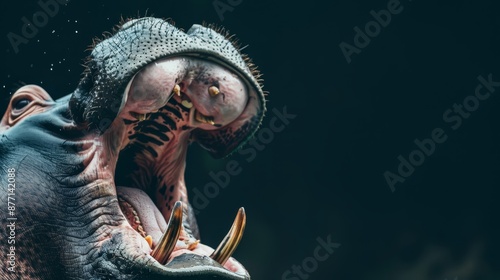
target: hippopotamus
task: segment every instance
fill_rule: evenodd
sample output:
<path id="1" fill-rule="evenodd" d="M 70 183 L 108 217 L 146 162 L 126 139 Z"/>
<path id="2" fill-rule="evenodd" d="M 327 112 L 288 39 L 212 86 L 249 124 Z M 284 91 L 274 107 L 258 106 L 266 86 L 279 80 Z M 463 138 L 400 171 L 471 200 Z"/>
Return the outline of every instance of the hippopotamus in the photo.
<path id="1" fill-rule="evenodd" d="M 242 237 L 246 222 L 244 208 L 234 209 L 237 215 L 227 235 L 218 246 L 211 247 L 201 242 L 194 211 L 189 202 L 184 176 L 188 146 L 195 141 L 216 158 L 225 157 L 240 148 L 257 131 L 265 112 L 265 96 L 258 70 L 227 34 L 211 25 L 194 25 L 185 32 L 164 19 L 145 17 L 124 21 L 105 38 L 95 41 L 85 62 L 82 78 L 74 91 L 55 100 L 39 85 L 25 85 L 14 93 L 0 124 L 0 183 L 2 187 L 0 217 L 4 225 L 0 228 L 2 256 L 0 279 L 250 279 L 249 273 L 232 255 Z"/>

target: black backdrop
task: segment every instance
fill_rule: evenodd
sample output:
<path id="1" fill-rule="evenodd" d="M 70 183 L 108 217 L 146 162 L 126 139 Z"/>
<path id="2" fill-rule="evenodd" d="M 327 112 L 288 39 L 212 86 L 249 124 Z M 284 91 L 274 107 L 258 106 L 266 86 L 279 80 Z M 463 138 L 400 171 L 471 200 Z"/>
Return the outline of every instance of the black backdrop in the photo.
<path id="1" fill-rule="evenodd" d="M 266 132 L 260 133 L 248 154 L 237 154 L 225 160 L 213 160 L 199 147 L 193 145 L 188 158 L 187 183 L 193 200 L 195 188 L 203 192 L 205 185 L 214 181 L 209 173 L 224 170 L 231 159 L 237 162 L 242 172 L 231 177 L 228 186 L 218 188 L 218 193 L 198 215 L 204 243 L 216 246 L 227 230 L 239 206 L 245 206 L 248 216 L 246 233 L 235 255 L 248 269 L 255 279 L 469 279 L 500 279 L 498 229 L 498 191 L 500 163 L 499 128 L 500 89 L 486 98 L 487 87 L 483 86 L 479 100 L 475 95 L 479 76 L 500 81 L 500 16 L 494 0 L 446 0 L 442 1 L 402 0 L 399 5 L 393 0 L 364 1 L 360 0 L 281 2 L 241 0 L 201 1 L 90 1 L 72 0 L 60 10 L 15 52 L 8 38 L 9 31 L 21 35 L 22 17 L 30 18 L 42 8 L 36 1 L 3 1 L 1 5 L 2 64 L 0 78 L 0 96 L 2 113 L 9 96 L 19 83 L 41 84 L 54 98 L 66 95 L 74 89 L 82 71 L 81 65 L 93 38 L 112 28 L 121 18 L 146 14 L 172 18 L 178 27 L 187 29 L 194 23 L 209 22 L 224 26 L 237 36 L 264 75 L 265 90 L 269 91 L 268 115 L 263 125 Z M 398 175 L 399 155 L 407 161 L 411 152 L 417 166 L 404 182 L 395 182 L 393 193 L 384 176 L 385 171 Z M 418 149 L 414 141 L 430 138 L 437 127 L 446 135 L 426 154 L 412 151 Z M 317 260 L 316 249 L 320 239 L 338 244 L 325 261 Z M 279 130 L 269 122 L 284 109 L 295 117 Z M 388 4 L 393 13 L 390 22 L 376 25 L 371 11 L 388 10 Z M 470 113 L 447 112 L 465 101 Z M 355 26 L 364 31 L 367 24 L 372 37 L 356 36 Z M 349 64 L 339 45 L 352 50 Z"/>

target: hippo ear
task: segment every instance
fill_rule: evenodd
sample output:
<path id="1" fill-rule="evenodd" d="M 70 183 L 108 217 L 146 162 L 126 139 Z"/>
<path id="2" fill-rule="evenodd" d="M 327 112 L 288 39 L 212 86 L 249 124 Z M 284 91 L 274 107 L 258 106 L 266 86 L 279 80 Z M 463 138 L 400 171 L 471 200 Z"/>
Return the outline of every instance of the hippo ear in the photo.
<path id="1" fill-rule="evenodd" d="M 211 153 L 213 157 L 220 158 L 228 155 L 236 150 L 248 141 L 258 128 L 261 122 L 265 112 L 265 105 L 262 96 L 262 92 L 260 90 L 250 90 L 250 94 L 248 102 L 242 114 L 235 120 L 229 124 L 217 130 L 207 130 L 197 129 L 193 131 L 193 137 L 196 142 Z"/>
<path id="2" fill-rule="evenodd" d="M 17 90 L 12 97 L 5 113 L 0 123 L 0 132 L 8 129 L 16 124 L 23 119 L 29 116 L 43 112 L 50 106 L 54 104 L 53 100 L 47 92 L 41 87 L 34 85 L 26 85 Z"/>

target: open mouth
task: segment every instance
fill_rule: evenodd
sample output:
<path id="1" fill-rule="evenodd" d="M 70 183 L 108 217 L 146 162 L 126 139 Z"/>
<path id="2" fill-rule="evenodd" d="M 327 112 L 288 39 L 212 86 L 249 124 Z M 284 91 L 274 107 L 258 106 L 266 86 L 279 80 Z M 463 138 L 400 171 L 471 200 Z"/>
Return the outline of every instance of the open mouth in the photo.
<path id="1" fill-rule="evenodd" d="M 216 28 L 194 25 L 185 32 L 176 28 L 165 20 L 152 18 L 141 18 L 124 23 L 113 35 L 94 45 L 86 63 L 84 76 L 70 98 L 68 104 L 73 122 L 77 128 L 89 130 L 93 158 L 84 162 L 86 172 L 115 188 L 118 199 L 112 203 L 114 218 L 105 226 L 106 234 L 98 234 L 103 261 L 99 263 L 103 271 L 117 270 L 142 279 L 158 279 L 165 277 L 192 279 L 250 279 L 248 272 L 231 256 L 239 242 L 245 226 L 245 212 L 240 209 L 228 234 L 215 250 L 200 241 L 195 215 L 189 203 L 184 177 L 187 147 L 194 141 L 215 158 L 222 158 L 236 151 L 252 137 L 259 127 L 265 114 L 265 98 L 259 72 L 251 61 L 231 39 Z M 100 180 L 95 184 L 98 191 L 100 186 Z M 113 191 L 110 199 L 115 199 Z"/>
<path id="2" fill-rule="evenodd" d="M 197 84 L 200 74 L 188 74 L 176 72 L 179 64 L 186 63 L 187 58 L 176 58 L 157 62 L 146 67 L 133 77 L 126 89 L 127 101 L 117 120 L 124 129 L 124 138 L 115 173 L 115 181 L 119 205 L 121 210 L 129 225 L 135 230 L 137 238 L 147 243 L 148 254 L 161 265 L 168 266 L 172 265 L 182 256 L 190 255 L 213 260 L 212 264 L 241 276 L 248 275 L 244 267 L 231 257 L 242 238 L 246 222 L 245 209 L 240 208 L 229 231 L 220 244 L 214 249 L 200 242 L 194 215 L 188 201 L 184 181 L 185 152 L 191 140 L 191 133 L 195 130 L 216 130 L 232 122 L 235 114 L 230 110 L 220 110 L 228 106 L 220 95 L 225 94 L 227 100 L 242 100 L 245 104 L 237 104 L 237 108 L 245 108 L 246 98 L 231 98 L 231 91 L 222 92 L 220 88 L 214 85 L 206 85 L 207 81 Z M 248 94 L 238 89 L 237 94 Z M 204 73 L 210 70 L 203 68 Z M 231 108 L 236 106 L 230 103 Z"/>

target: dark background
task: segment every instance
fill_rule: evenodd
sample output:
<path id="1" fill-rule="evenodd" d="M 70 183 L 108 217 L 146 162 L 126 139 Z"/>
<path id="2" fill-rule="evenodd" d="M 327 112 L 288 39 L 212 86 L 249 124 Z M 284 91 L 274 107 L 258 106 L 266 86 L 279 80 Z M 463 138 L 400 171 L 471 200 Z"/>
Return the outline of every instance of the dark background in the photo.
<path id="1" fill-rule="evenodd" d="M 486 100 L 455 131 L 443 119 L 443 112 L 474 93 L 480 75 L 500 81 L 500 26 L 499 5 L 493 0 L 416 1 L 401 0 L 402 12 L 393 16 L 387 27 L 347 63 L 339 47 L 342 41 L 353 45 L 354 26 L 362 28 L 373 19 L 369 11 L 386 9 L 388 1 L 288 1 L 272 2 L 243 0 L 220 18 L 211 1 L 89 1 L 73 0 L 66 5 L 15 54 L 6 35 L 11 31 L 20 35 L 23 15 L 29 18 L 42 8 L 34 1 L 3 1 L 1 5 L 1 38 L 2 64 L 0 76 L 0 96 L 2 113 L 9 96 L 20 83 L 41 84 L 54 98 L 69 94 L 78 83 L 87 46 L 104 31 L 110 31 L 121 18 L 146 14 L 173 19 L 178 27 L 187 29 L 194 23 L 209 22 L 224 26 L 237 36 L 264 75 L 265 90 L 269 91 L 268 115 L 262 127 L 269 127 L 273 107 L 297 115 L 283 131 L 275 133 L 273 138 L 251 162 L 239 154 L 225 160 L 212 160 L 199 146 L 193 145 L 188 158 L 187 187 L 203 190 L 204 185 L 212 181 L 209 172 L 223 170 L 230 159 L 237 160 L 242 169 L 198 216 L 204 243 L 216 246 L 229 228 L 238 207 L 245 206 L 248 217 L 246 233 L 235 255 L 249 270 L 254 279 L 282 279 L 283 272 L 312 259 L 319 238 L 342 244 L 328 259 L 299 279 L 388 279 L 401 280 L 424 279 L 500 279 L 498 209 L 500 157 L 499 126 L 500 90 Z M 385 171 L 397 172 L 399 154 L 406 158 L 416 147 L 413 141 L 430 137 L 434 128 L 442 128 L 448 137 L 403 183 L 397 183 L 392 193 L 383 175 Z"/>

